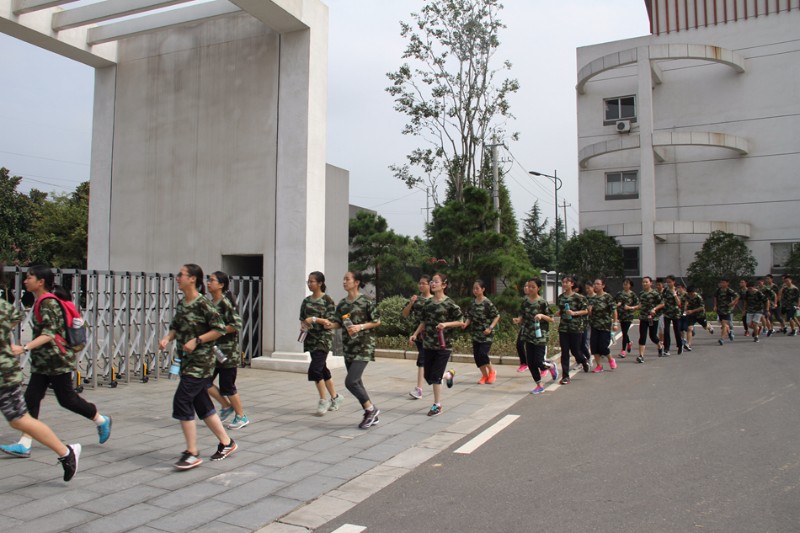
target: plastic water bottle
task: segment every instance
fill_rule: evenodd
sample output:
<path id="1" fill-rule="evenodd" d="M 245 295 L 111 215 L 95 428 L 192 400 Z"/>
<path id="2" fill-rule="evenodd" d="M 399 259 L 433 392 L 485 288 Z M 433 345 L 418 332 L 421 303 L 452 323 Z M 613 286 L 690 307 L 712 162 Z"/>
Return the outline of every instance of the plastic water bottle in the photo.
<path id="1" fill-rule="evenodd" d="M 437 335 L 439 346 L 439 347 L 443 349 L 446 348 L 446 343 L 444 333 L 444 329 L 437 329 Z"/>
<path id="2" fill-rule="evenodd" d="M 215 345 L 212 349 L 218 363 L 223 363 L 227 360 L 227 356 L 223 353 L 219 347 Z"/>
<path id="3" fill-rule="evenodd" d="M 542 337 L 542 333 L 539 320 L 535 320 L 534 323 L 535 338 L 540 338 Z"/>
<path id="4" fill-rule="evenodd" d="M 169 369 L 169 378 L 170 380 L 178 378 L 180 373 L 180 366 L 181 360 L 176 354 L 173 358 L 172 364 Z"/>
<path id="5" fill-rule="evenodd" d="M 345 329 L 349 329 L 350 327 L 354 326 L 354 324 L 350 318 L 350 314 L 349 313 L 342 316 L 343 326 L 344 324 Z M 349 336 L 353 337 L 357 337 L 358 332 L 355 333 Z"/>
<path id="6" fill-rule="evenodd" d="M 569 302 L 565 302 L 564 305 L 564 318 L 567 320 L 572 320 L 572 316 L 567 312 L 570 310 L 570 306 Z"/>

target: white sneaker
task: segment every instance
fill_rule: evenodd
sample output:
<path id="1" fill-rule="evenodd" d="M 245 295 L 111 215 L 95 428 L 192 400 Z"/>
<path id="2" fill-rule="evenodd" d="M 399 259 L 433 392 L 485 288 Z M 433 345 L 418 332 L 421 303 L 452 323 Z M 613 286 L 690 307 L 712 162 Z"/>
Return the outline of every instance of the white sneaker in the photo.
<path id="1" fill-rule="evenodd" d="M 325 399 L 319 399 L 318 406 L 316 412 L 316 416 L 324 416 L 328 411 L 331 406 L 331 400 Z"/>
<path id="2" fill-rule="evenodd" d="M 417 387 L 412 391 L 408 393 L 412 398 L 417 399 L 418 399 L 422 398 L 423 394 L 423 392 L 421 388 Z"/>

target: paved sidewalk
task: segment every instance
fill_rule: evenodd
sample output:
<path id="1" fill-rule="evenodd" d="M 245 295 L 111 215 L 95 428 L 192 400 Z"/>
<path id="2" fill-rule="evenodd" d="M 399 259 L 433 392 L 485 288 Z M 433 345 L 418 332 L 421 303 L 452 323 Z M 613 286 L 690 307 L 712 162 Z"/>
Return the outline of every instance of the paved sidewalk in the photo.
<path id="1" fill-rule="evenodd" d="M 111 440 L 99 446 L 94 424 L 59 407 L 52 393 L 43 402 L 42 417 L 67 443 L 80 442 L 83 446 L 79 472 L 69 484 L 61 481 L 62 471 L 51 451 L 34 442 L 31 459 L 0 457 L 2 506 L 0 510 L 0 530 L 108 532 L 204 531 L 225 532 L 256 531 L 301 532 L 325 523 L 472 432 L 528 394 L 533 385 L 530 373 L 518 374 L 514 365 L 498 365 L 498 379 L 494 385 L 476 385 L 480 373 L 474 364 L 455 363 L 456 385 L 443 391 L 443 415 L 427 418 L 433 392 L 428 387 L 422 400 L 412 400 L 407 393 L 413 388 L 417 369 L 411 360 L 379 359 L 369 365 L 363 378 L 374 403 L 381 409 L 380 424 L 366 431 L 357 429 L 363 411 L 344 388 L 344 369 L 333 370 L 337 390 L 346 397 L 342 410 L 315 417 L 316 391 L 305 375 L 240 368 L 238 384 L 251 424 L 246 428 L 229 432 L 241 448 L 224 462 L 211 462 L 208 458 L 216 449 L 216 440 L 202 423 L 198 428 L 200 449 L 205 463 L 192 470 L 177 473 L 172 466 L 185 446 L 178 422 L 171 418 L 171 399 L 177 382 L 164 379 L 85 391 L 82 395 L 114 419 Z M 4 424 L 0 441 L 11 444 L 19 436 Z"/>

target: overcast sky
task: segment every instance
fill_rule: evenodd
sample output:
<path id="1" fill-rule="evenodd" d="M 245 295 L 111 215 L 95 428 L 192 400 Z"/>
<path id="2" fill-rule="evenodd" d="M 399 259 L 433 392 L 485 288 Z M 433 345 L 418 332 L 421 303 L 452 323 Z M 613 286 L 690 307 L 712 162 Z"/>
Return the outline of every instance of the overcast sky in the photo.
<path id="1" fill-rule="evenodd" d="M 517 118 L 508 125 L 508 130 L 521 132 L 517 143 L 506 139 L 507 149 L 500 152 L 517 218 L 523 219 L 537 198 L 547 218 L 553 219 L 553 182 L 528 175 L 529 169 L 551 174 L 555 169 L 565 185 L 558 195 L 573 205 L 567 209 L 568 230 L 572 232 L 578 218 L 576 106 L 576 47 L 648 34 L 649 27 L 644 0 L 506 0 L 500 19 L 508 26 L 502 33 L 496 61 L 510 60 L 513 66 L 508 76 L 520 80 L 520 91 L 511 97 L 511 111 Z M 426 192 L 409 188 L 391 176 L 388 165 L 405 163 L 405 155 L 422 141 L 401 135 L 405 117 L 394 111 L 392 99 L 384 90 L 388 84 L 386 73 L 398 69 L 405 43 L 399 35 L 399 20 L 410 21 L 409 13 L 420 10 L 424 0 L 324 0 L 330 9 L 328 163 L 350 170 L 350 202 L 380 212 L 398 234 L 421 235 L 425 220 Z M 89 175 L 93 87 L 93 69 L 0 34 L 0 165 L 25 178 L 19 190 L 71 191 Z"/>

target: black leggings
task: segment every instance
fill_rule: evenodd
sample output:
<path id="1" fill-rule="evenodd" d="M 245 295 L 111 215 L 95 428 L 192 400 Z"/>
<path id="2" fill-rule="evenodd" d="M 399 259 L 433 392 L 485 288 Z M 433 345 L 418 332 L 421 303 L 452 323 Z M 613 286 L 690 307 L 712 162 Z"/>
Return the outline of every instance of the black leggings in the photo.
<path id="1" fill-rule="evenodd" d="M 668 352 L 671 345 L 670 324 L 672 325 L 672 329 L 675 335 L 676 343 L 678 347 L 678 351 L 682 351 L 682 347 L 680 331 L 680 318 L 677 319 L 664 317 L 664 350 Z"/>
<path id="2" fill-rule="evenodd" d="M 583 354 L 582 338 L 583 332 L 570 333 L 564 332 L 559 332 L 559 339 L 561 350 L 561 356 L 562 376 L 569 377 L 569 369 L 570 355 L 574 356 L 577 362 L 581 364 L 588 361 Z"/>
<path id="3" fill-rule="evenodd" d="M 631 342 L 629 335 L 629 330 L 632 324 L 632 321 L 621 321 L 622 337 L 622 350 L 627 351 L 627 347 Z"/>
<path id="4" fill-rule="evenodd" d="M 345 385 L 347 389 L 359 402 L 362 406 L 371 400 L 370 399 L 362 381 L 362 375 L 369 361 L 350 361 L 346 359 L 345 364 L 347 371 L 347 375 L 345 381 Z"/>
<path id="5" fill-rule="evenodd" d="M 28 410 L 32 417 L 38 419 L 41 402 L 46 393 L 48 384 L 52 384 L 59 405 L 88 419 L 93 420 L 98 412 L 96 406 L 88 402 L 78 395 L 73 388 L 72 375 L 68 373 L 52 376 L 32 372 L 24 397 Z"/>
<path id="6" fill-rule="evenodd" d="M 522 340 L 521 335 L 518 334 L 516 345 L 516 349 L 519 360 L 521 365 L 527 365 L 527 358 L 525 346 L 525 342 Z"/>
<path id="7" fill-rule="evenodd" d="M 525 343 L 527 365 L 535 382 L 540 383 L 542 378 L 540 373 L 549 369 L 549 368 L 545 363 L 547 345 L 538 345 L 528 342 Z"/>
<path id="8" fill-rule="evenodd" d="M 648 334 L 652 342 L 657 345 L 659 344 L 658 331 L 658 320 L 654 318 L 652 325 L 650 325 L 648 319 L 640 319 L 639 330 L 639 346 L 645 346 Z"/>

